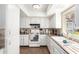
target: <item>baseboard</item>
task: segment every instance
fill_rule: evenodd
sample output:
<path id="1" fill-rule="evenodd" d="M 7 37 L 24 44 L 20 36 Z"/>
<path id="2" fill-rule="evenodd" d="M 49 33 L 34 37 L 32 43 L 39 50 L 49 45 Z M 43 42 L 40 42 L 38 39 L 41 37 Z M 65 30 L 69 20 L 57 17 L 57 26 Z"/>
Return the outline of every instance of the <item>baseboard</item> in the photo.
<path id="1" fill-rule="evenodd" d="M 46 45 L 42 45 L 39 47 L 48 47 Z"/>

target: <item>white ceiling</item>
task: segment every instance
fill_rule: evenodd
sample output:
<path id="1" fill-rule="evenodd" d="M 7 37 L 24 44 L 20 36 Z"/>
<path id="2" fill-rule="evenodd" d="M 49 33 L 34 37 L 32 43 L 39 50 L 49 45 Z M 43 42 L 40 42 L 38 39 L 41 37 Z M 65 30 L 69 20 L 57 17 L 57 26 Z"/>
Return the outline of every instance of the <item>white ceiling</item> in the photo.
<path id="1" fill-rule="evenodd" d="M 48 4 L 40 4 L 40 8 L 38 9 L 34 9 L 32 5 L 34 4 L 27 4 L 25 5 L 24 5 L 26 9 L 27 9 L 33 12 L 37 11 L 40 12 L 46 12 L 48 7 Z"/>
<path id="2" fill-rule="evenodd" d="M 47 17 L 47 16 L 52 14 L 56 12 L 57 9 L 59 13 L 60 12 L 67 8 L 71 6 L 72 5 L 67 5 L 63 4 L 65 5 L 61 4 L 40 4 L 40 8 L 39 9 L 35 9 L 31 6 L 34 4 L 24 4 L 19 6 L 23 8 L 20 9 L 24 9 L 21 11 L 24 11 L 20 13 L 23 14 L 20 16 L 28 15 L 26 16 L 30 16 L 34 17 L 32 16 L 37 17 L 38 16 L 43 17 Z"/>
<path id="3" fill-rule="evenodd" d="M 53 4 L 53 7 L 51 4 L 50 7 L 47 11 L 47 15 L 51 15 L 57 12 L 61 13 L 62 12 L 73 5 L 74 4 Z"/>
<path id="4" fill-rule="evenodd" d="M 46 13 L 49 5 L 47 4 L 40 4 L 40 8 L 39 9 L 35 9 L 33 8 L 33 4 L 24 4 L 22 5 L 18 5 L 22 8 L 20 9 L 23 9 L 24 12 L 27 16 L 32 16 L 37 17 L 35 16 L 40 16 L 43 17 L 41 16 L 46 17 Z M 21 13 L 22 15 L 20 16 L 24 15 L 24 14 L 23 15 L 21 11 Z"/>

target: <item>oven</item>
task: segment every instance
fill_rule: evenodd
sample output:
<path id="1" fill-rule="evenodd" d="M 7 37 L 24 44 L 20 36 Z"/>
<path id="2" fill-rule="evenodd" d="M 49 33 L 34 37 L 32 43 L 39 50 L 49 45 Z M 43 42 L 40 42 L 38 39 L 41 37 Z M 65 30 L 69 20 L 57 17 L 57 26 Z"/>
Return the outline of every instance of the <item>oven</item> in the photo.
<path id="1" fill-rule="evenodd" d="M 40 40 L 39 36 L 40 38 L 40 33 L 39 29 L 31 29 L 31 31 L 29 35 L 29 39 L 30 37 L 29 42 L 29 47 L 40 47 Z"/>

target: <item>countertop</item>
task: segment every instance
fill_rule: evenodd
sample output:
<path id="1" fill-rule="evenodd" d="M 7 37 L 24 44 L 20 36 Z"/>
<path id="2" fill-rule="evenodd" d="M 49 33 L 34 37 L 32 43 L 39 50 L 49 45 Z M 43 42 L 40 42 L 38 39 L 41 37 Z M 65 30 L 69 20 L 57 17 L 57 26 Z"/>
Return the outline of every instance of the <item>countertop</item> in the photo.
<path id="1" fill-rule="evenodd" d="M 79 54 L 79 43 L 76 42 L 68 39 L 64 37 L 58 36 L 51 36 L 52 39 L 57 43 L 58 43 L 59 47 L 60 45 L 61 47 L 62 48 L 67 52 L 70 54 Z M 63 40 L 67 40 L 69 42 L 67 43 L 63 43 Z"/>

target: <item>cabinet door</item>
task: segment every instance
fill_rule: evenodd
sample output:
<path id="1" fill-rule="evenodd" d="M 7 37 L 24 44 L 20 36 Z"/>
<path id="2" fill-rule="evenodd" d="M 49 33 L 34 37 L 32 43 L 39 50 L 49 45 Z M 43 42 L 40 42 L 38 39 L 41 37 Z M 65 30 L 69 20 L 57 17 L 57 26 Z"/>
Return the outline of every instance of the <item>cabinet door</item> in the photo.
<path id="1" fill-rule="evenodd" d="M 46 45 L 46 35 L 40 35 L 40 45 Z"/>
<path id="2" fill-rule="evenodd" d="M 51 17 L 49 21 L 49 27 L 52 28 L 56 28 L 56 15 L 55 15 L 51 16 Z M 58 23 L 57 22 L 57 24 L 58 24 Z"/>
<path id="3" fill-rule="evenodd" d="M 51 54 L 51 50 L 50 41 L 48 39 L 48 43 L 47 46 Z"/>
<path id="4" fill-rule="evenodd" d="M 51 43 L 52 45 L 51 40 L 48 36 L 47 41 L 47 46 L 51 54 L 52 54 L 52 46 Z"/>
<path id="5" fill-rule="evenodd" d="M 27 35 L 25 36 L 24 37 L 24 46 L 28 46 L 28 35 Z"/>
<path id="6" fill-rule="evenodd" d="M 40 24 L 42 25 L 39 27 L 44 28 L 48 28 L 49 26 L 49 21 L 46 17 L 46 19 L 41 19 Z"/>
<path id="7" fill-rule="evenodd" d="M 48 37 L 47 44 L 48 48 L 51 54 L 67 54 L 55 41 L 53 39 L 49 38 Z"/>
<path id="8" fill-rule="evenodd" d="M 57 43 L 52 40 L 54 50 L 53 51 L 54 54 L 66 54 L 66 53 Z"/>
<path id="9" fill-rule="evenodd" d="M 4 53 L 4 49 L 0 49 L 0 54 L 3 54 Z"/>
<path id="10" fill-rule="evenodd" d="M 20 23 L 20 27 L 22 28 L 26 28 L 26 18 L 24 17 L 25 18 L 21 18 Z"/>
<path id="11" fill-rule="evenodd" d="M 22 36 L 20 36 L 20 45 L 23 46 L 24 44 L 23 45 L 24 41 L 24 37 Z"/>

